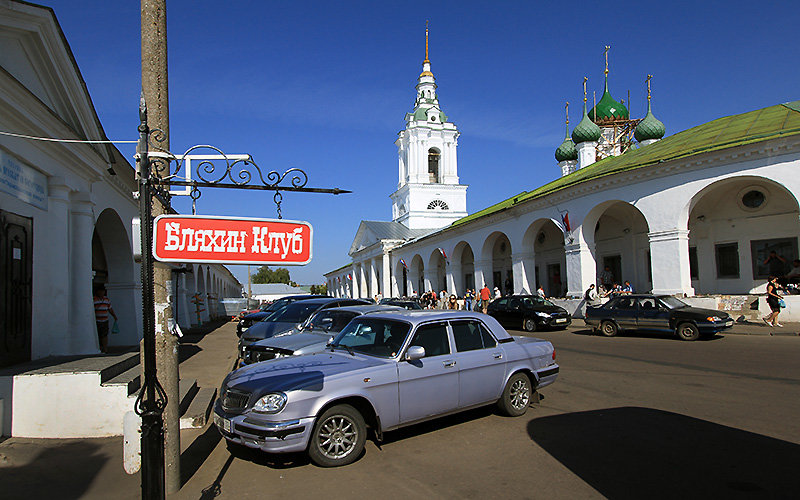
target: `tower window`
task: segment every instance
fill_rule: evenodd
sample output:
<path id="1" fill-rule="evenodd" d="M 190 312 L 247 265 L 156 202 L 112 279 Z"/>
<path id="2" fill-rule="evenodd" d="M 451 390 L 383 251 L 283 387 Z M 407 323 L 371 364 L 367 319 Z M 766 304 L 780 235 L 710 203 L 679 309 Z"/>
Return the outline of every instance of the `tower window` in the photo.
<path id="1" fill-rule="evenodd" d="M 434 149 L 430 149 L 428 153 L 428 162 L 429 182 L 434 183 L 439 183 L 439 167 L 440 153 Z"/>
<path id="2" fill-rule="evenodd" d="M 433 210 L 438 209 L 445 210 L 449 210 L 449 206 L 444 201 L 440 200 L 437 199 L 430 202 L 427 207 L 428 210 Z"/>

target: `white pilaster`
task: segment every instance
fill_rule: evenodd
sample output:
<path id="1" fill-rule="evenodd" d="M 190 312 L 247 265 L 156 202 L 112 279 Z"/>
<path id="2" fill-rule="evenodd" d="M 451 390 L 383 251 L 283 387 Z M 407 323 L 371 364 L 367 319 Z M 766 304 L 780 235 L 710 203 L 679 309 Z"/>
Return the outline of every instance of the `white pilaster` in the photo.
<path id="1" fill-rule="evenodd" d="M 681 295 L 694 296 L 694 290 L 691 284 L 689 257 L 688 230 L 675 229 L 648 233 L 650 246 L 652 275 L 653 293 L 658 294 Z"/>
<path id="2" fill-rule="evenodd" d="M 366 262 L 362 262 L 358 267 L 359 271 L 359 298 L 365 298 L 369 297 L 371 292 L 368 284 L 366 274 L 367 270 L 365 268 L 367 264 Z"/>
<path id="3" fill-rule="evenodd" d="M 64 328 L 64 319 L 70 317 L 70 249 L 69 230 L 70 220 L 69 209 L 70 205 L 69 189 L 63 177 L 49 177 L 48 182 L 49 205 L 48 210 L 48 243 L 54 247 L 63 249 L 63 251 L 50 253 L 47 262 L 37 264 L 42 270 L 46 269 L 49 283 L 48 298 L 45 313 L 41 315 L 41 332 L 47 332 L 46 336 L 32 337 L 32 354 L 34 359 L 54 355 L 63 355 L 71 353 L 71 328 Z"/>
<path id="4" fill-rule="evenodd" d="M 474 260 L 474 274 L 475 288 L 477 292 L 482 289 L 485 284 L 488 284 L 488 277 L 491 273 L 492 267 L 492 260 Z"/>
<path id="5" fill-rule="evenodd" d="M 460 263 L 449 262 L 447 266 L 446 277 L 447 287 L 448 291 L 458 296 L 463 295 L 464 289 L 463 285 L 461 282 L 461 271 L 462 267 Z"/>
<path id="6" fill-rule="evenodd" d="M 596 266 L 595 259 L 588 245 L 578 242 L 565 245 L 567 280 L 567 295 L 581 297 L 589 285 L 596 282 Z"/>
<path id="7" fill-rule="evenodd" d="M 530 293 L 529 281 L 525 264 L 527 254 L 521 253 L 512 253 L 511 258 L 512 262 L 513 284 L 513 293 L 518 294 Z"/>
<path id="8" fill-rule="evenodd" d="M 382 292 L 384 297 L 391 297 L 396 295 L 393 291 L 393 274 L 391 271 L 391 260 L 388 252 L 384 252 L 381 257 L 382 281 Z"/>

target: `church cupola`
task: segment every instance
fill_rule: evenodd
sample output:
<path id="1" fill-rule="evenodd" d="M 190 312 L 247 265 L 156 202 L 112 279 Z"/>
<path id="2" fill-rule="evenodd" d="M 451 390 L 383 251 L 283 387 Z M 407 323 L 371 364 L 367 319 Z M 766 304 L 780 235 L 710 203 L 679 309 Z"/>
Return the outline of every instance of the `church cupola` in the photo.
<path id="1" fill-rule="evenodd" d="M 651 100 L 650 81 L 653 75 L 648 75 L 646 80 L 647 86 L 647 112 L 645 116 L 635 129 L 634 135 L 636 140 L 642 145 L 648 145 L 661 139 L 665 134 L 665 125 L 653 115 L 651 108 Z"/>
<path id="2" fill-rule="evenodd" d="M 569 128 L 569 117 L 568 110 L 569 102 L 567 102 L 565 106 L 566 110 L 566 129 L 564 141 L 562 143 L 555 151 L 555 157 L 562 172 L 562 176 L 568 175 L 577 169 L 577 164 L 578 154 L 575 145 L 570 137 Z"/>
<path id="3" fill-rule="evenodd" d="M 393 202 L 393 220 L 413 229 L 442 227 L 466 215 L 466 186 L 459 184 L 456 149 L 459 133 L 456 126 L 442 110 L 439 104 L 436 81 L 431 69 L 429 54 L 429 31 L 426 24 L 425 55 L 416 87 L 416 96 L 413 111 L 405 115 L 406 128 L 399 132 L 396 142 L 399 159 L 399 179 L 397 191 L 391 195 Z"/>

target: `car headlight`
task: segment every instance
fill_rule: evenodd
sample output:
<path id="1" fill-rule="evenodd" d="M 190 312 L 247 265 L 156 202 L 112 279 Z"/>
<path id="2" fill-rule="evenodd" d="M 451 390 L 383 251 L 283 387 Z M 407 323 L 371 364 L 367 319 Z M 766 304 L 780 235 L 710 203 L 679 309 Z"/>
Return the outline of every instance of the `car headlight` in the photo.
<path id="1" fill-rule="evenodd" d="M 260 398 L 253 407 L 253 410 L 257 412 L 273 414 L 281 411 L 285 407 L 287 400 L 286 394 L 279 392 L 275 393 L 270 393 Z"/>
<path id="2" fill-rule="evenodd" d="M 707 321 L 712 322 L 717 322 L 722 320 L 720 317 L 716 316 L 710 316 L 706 318 Z"/>
<path id="3" fill-rule="evenodd" d="M 548 313 L 544 312 L 536 312 L 535 314 L 540 317 L 545 318 L 549 318 L 552 316 Z"/>

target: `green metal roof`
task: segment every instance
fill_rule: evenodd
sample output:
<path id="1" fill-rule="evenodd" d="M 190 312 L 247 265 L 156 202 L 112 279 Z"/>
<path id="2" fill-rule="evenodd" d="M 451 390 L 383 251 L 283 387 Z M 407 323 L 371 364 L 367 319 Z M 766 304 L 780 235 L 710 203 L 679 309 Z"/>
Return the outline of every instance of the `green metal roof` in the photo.
<path id="1" fill-rule="evenodd" d="M 794 101 L 744 113 L 720 118 L 675 134 L 650 145 L 630 150 L 619 156 L 606 158 L 566 176 L 561 177 L 530 192 L 524 192 L 454 222 L 450 227 L 458 226 L 504 210 L 521 203 L 542 197 L 565 188 L 606 176 L 669 161 L 709 152 L 750 144 L 772 139 L 800 134 L 800 101 Z"/>

